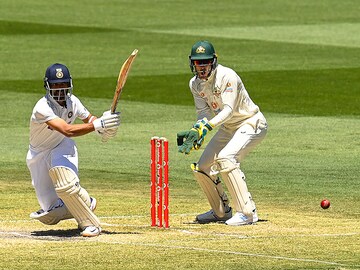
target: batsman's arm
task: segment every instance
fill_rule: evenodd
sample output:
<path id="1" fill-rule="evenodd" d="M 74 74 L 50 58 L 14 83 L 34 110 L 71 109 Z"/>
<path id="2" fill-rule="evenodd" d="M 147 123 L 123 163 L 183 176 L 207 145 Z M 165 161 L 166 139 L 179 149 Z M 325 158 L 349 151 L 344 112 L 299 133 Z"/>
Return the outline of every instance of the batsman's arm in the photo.
<path id="1" fill-rule="evenodd" d="M 52 128 L 52 129 L 57 131 L 61 133 L 65 136 L 68 137 L 72 137 L 81 136 L 89 133 L 95 130 L 93 123 L 73 124 L 68 124 L 67 122 L 60 118 L 56 118 L 46 122 L 46 124 Z"/>
<path id="2" fill-rule="evenodd" d="M 60 118 L 55 118 L 46 122 L 47 125 L 52 129 L 57 131 L 61 133 L 67 137 L 72 137 L 81 136 L 89 133 L 93 131 L 104 131 L 110 129 L 117 128 L 120 124 L 119 112 L 114 114 L 103 115 L 102 117 L 94 119 L 88 118 L 88 120 L 84 120 L 84 124 L 69 124 L 64 120 Z"/>

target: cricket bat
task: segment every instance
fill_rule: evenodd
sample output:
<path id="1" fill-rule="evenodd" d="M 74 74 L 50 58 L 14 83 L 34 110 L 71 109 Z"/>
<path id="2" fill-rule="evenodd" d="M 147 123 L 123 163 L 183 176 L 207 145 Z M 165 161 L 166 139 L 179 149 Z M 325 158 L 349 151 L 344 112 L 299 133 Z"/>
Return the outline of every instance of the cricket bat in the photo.
<path id="1" fill-rule="evenodd" d="M 120 96 L 120 95 L 125 84 L 130 70 L 131 66 L 137 55 L 138 51 L 139 50 L 135 49 L 123 64 L 120 70 L 114 95 L 113 100 L 111 106 L 111 113 L 114 113 L 116 110 Z"/>

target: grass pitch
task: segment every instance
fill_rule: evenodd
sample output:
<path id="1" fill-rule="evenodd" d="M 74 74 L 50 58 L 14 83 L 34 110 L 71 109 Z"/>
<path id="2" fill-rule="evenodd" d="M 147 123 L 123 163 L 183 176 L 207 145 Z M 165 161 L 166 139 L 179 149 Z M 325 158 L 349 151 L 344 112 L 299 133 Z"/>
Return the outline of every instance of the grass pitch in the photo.
<path id="1" fill-rule="evenodd" d="M 360 47 L 359 7 L 357 1 L 303 1 L 297 4 L 292 1 L 209 1 L 199 9 L 192 1 L 64 1 L 50 4 L 42 0 L 36 2 L 4 0 L 0 10 L 0 97 L 3 102 L 0 108 L 0 150 L 0 269 L 260 269 L 360 269 L 359 191 L 358 186 L 360 151 L 359 89 Z M 209 209 L 204 195 L 193 178 L 189 165 L 199 159 L 202 149 L 185 156 L 176 153 L 176 132 L 188 129 L 195 117 L 188 81 L 191 76 L 187 58 L 192 44 L 203 38 L 212 41 L 219 54 L 219 62 L 233 68 L 240 74 L 252 98 L 262 109 L 270 125 L 267 137 L 241 165 L 247 177 L 248 186 L 257 204 L 260 220 L 255 226 L 231 227 L 220 224 L 197 225 L 193 223 L 194 216 Z M 93 113 L 100 114 L 110 106 L 118 72 L 122 63 L 135 47 L 141 50 L 134 64 L 119 105 L 122 115 L 122 124 L 117 138 L 103 145 L 94 134 L 77 138 L 81 183 L 99 202 L 97 213 L 103 224 L 103 234 L 93 240 L 80 237 L 73 219 L 54 226 L 46 226 L 29 219 L 29 212 L 39 209 L 25 162 L 28 143 L 28 122 L 33 105 L 44 93 L 41 80 L 47 66 L 57 61 L 67 64 L 71 70 L 75 85 L 74 92 Z M 155 135 L 166 136 L 170 142 L 170 230 L 150 228 L 149 200 L 149 139 Z M 332 202 L 328 210 L 320 209 L 320 201 L 325 198 Z"/>

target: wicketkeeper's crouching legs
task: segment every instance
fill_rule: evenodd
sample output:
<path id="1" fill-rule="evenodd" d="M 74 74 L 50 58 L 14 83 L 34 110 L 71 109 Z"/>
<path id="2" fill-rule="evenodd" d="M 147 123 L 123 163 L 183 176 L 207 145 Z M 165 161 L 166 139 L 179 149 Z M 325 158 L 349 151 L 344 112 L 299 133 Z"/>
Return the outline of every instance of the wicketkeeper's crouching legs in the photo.
<path id="1" fill-rule="evenodd" d="M 96 215 L 92 212 L 90 208 L 91 200 L 89 195 L 85 189 L 80 186 L 78 177 L 75 172 L 71 169 L 66 167 L 61 166 L 57 166 L 49 169 L 49 174 L 51 178 L 55 188 L 56 193 L 66 206 L 68 210 L 78 223 L 79 227 L 83 230 L 82 235 L 85 236 L 96 236 L 100 234 L 101 230 L 100 221 Z"/>
<path id="2" fill-rule="evenodd" d="M 207 223 L 212 222 L 225 221 L 231 218 L 232 214 L 231 207 L 229 207 L 229 202 L 226 194 L 222 187 L 221 182 L 219 178 L 213 180 L 204 172 L 199 169 L 196 163 L 192 163 L 191 167 L 193 171 L 195 178 L 206 196 L 212 209 L 205 213 L 201 214 L 196 217 L 196 221 L 200 223 Z"/>
<path id="3" fill-rule="evenodd" d="M 244 173 L 240 169 L 238 164 L 236 164 L 227 158 L 217 158 L 215 161 L 217 162 L 221 176 L 225 183 L 230 193 L 231 197 L 233 201 L 234 207 L 237 213 L 230 219 L 226 221 L 226 224 L 231 225 L 240 225 L 251 224 L 257 222 L 258 220 L 256 208 L 254 201 L 252 199 L 251 195 L 248 191 Z"/>

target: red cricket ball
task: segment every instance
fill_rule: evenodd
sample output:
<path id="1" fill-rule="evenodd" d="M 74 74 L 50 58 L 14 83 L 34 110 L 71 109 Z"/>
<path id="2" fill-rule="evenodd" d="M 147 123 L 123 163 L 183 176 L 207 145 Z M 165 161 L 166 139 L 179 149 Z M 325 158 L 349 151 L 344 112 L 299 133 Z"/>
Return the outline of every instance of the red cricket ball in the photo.
<path id="1" fill-rule="evenodd" d="M 330 201 L 325 199 L 326 200 L 322 200 L 320 205 L 322 205 L 320 206 L 324 209 L 326 209 L 330 207 Z"/>

